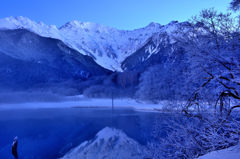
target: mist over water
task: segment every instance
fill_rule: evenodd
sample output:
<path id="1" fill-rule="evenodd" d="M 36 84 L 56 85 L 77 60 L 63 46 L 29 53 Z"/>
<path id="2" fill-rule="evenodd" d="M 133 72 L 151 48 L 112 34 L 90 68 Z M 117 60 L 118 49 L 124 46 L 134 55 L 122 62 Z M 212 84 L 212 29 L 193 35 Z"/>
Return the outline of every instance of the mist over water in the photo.
<path id="1" fill-rule="evenodd" d="M 22 103 L 41 102 L 60 102 L 72 100 L 74 97 L 74 95 L 78 95 L 70 88 L 62 88 L 60 92 L 60 90 L 56 91 L 55 90 L 51 88 L 52 89 L 33 90 L 20 91 L 10 90 L 1 90 L 0 93 L 0 105 L 3 104 L 13 104 Z"/>

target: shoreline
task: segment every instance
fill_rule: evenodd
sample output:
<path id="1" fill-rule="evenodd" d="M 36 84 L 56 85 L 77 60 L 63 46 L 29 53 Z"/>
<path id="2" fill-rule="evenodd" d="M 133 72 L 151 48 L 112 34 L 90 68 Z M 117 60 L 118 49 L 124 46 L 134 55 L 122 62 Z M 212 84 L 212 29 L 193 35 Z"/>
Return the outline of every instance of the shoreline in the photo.
<path id="1" fill-rule="evenodd" d="M 110 98 L 88 98 L 81 96 L 73 96 L 75 97 L 71 97 L 65 101 L 41 102 L 11 103 L 0 103 L 0 111 L 3 110 L 8 110 L 15 109 L 13 110 L 20 109 L 45 109 L 49 108 L 50 109 L 54 108 L 55 109 L 72 108 L 77 109 L 86 108 L 95 109 L 112 108 L 112 99 Z M 142 102 L 139 102 L 133 99 L 128 98 L 114 99 L 114 108 L 119 109 L 133 109 L 137 111 L 160 112 L 161 112 L 163 106 L 166 101 L 164 101 L 158 104 L 154 104 Z"/>

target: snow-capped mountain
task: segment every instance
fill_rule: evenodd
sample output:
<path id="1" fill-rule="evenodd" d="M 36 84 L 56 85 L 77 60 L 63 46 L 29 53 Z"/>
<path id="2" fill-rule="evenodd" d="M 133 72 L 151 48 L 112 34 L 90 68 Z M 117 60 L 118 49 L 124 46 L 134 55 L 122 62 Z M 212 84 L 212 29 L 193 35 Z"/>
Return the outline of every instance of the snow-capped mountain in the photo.
<path id="1" fill-rule="evenodd" d="M 45 37 L 49 37 L 61 40 L 70 47 L 85 55 L 91 56 L 98 64 L 110 70 L 114 70 L 121 71 L 121 63 L 130 55 L 140 48 L 152 35 L 161 31 L 164 27 L 159 24 L 155 23 L 150 24 L 144 28 L 133 30 L 132 31 L 120 30 L 98 24 L 87 22 L 83 23 L 78 21 L 69 22 L 62 26 L 58 28 L 54 25 L 47 25 L 41 22 L 37 23 L 27 18 L 19 16 L 21 17 L 9 17 L 4 19 L 0 19 L 0 29 L 26 29 L 31 31 L 41 36 Z"/>
<path id="2" fill-rule="evenodd" d="M 81 144 L 77 147 L 73 149 L 63 157 L 61 158 L 64 159 L 116 159 L 138 159 L 146 157 L 146 148 L 141 145 L 134 140 L 128 137 L 125 133 L 120 130 L 119 130 L 112 128 L 107 127 L 98 132 L 95 138 L 89 141 L 86 141 Z"/>

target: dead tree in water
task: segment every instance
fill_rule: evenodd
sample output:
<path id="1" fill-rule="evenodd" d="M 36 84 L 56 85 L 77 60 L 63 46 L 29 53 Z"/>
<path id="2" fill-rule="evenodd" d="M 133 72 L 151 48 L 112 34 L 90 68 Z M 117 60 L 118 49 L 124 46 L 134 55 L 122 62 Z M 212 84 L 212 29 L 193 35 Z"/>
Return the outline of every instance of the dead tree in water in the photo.
<path id="1" fill-rule="evenodd" d="M 18 153 L 17 149 L 18 143 L 18 137 L 15 137 L 13 142 L 12 145 L 12 155 L 13 155 L 15 159 L 18 159 Z"/>

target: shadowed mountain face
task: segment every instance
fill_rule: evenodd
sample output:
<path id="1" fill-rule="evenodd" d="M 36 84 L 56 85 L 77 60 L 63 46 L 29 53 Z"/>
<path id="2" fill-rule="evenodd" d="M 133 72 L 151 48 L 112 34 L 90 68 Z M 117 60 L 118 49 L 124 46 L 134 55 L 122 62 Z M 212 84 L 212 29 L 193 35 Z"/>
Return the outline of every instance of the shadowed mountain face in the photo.
<path id="1" fill-rule="evenodd" d="M 18 29 L 16 30 L 0 30 L 0 86 L 3 87 L 32 87 L 37 84 L 53 82 L 63 82 L 67 80 L 85 80 L 91 77 L 100 75 L 104 75 L 110 72 L 97 64 L 94 61 L 91 57 L 83 55 L 67 46 L 59 40 L 43 37 L 31 32 L 24 29 Z"/>

